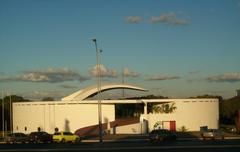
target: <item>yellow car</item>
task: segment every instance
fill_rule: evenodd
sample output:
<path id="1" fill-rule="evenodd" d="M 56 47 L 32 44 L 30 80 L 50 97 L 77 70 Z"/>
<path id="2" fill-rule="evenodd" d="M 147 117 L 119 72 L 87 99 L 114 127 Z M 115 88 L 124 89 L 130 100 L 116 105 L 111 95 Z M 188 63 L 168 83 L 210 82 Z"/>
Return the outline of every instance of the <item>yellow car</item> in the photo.
<path id="1" fill-rule="evenodd" d="M 80 141 L 80 137 L 76 135 L 72 134 L 74 133 L 69 132 L 65 132 L 61 131 L 63 132 L 57 132 L 53 134 L 53 141 L 56 142 L 63 142 L 61 143 L 70 142 L 78 142 Z"/>

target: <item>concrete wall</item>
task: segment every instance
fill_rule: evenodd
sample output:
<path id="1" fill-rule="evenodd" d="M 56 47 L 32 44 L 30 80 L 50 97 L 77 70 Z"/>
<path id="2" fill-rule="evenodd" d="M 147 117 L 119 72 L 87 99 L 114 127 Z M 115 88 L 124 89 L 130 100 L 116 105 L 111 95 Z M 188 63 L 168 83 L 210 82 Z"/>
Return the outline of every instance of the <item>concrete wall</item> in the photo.
<path id="1" fill-rule="evenodd" d="M 147 128 L 148 128 L 147 124 L 148 125 L 146 121 L 142 122 L 129 125 L 121 126 L 119 126 L 111 128 L 110 133 L 113 134 L 143 134 L 147 133 Z"/>
<path id="2" fill-rule="evenodd" d="M 71 102 L 60 101 L 49 102 L 27 102 L 13 103 L 13 132 L 20 132 L 29 133 L 33 131 L 36 131 L 39 126 L 41 129 L 50 133 L 53 133 L 55 128 L 58 127 L 60 131 L 65 130 L 75 132 L 77 129 L 98 124 L 98 106 L 96 103 L 92 104 L 86 103 L 81 103 L 81 101 Z M 153 128 L 154 124 L 159 121 L 165 121 L 165 128 L 167 121 L 176 121 L 176 130 L 180 130 L 183 125 L 189 131 L 198 131 L 201 126 L 207 126 L 210 128 L 218 128 L 219 116 L 219 106 L 218 99 L 152 99 L 150 100 L 144 100 L 144 102 L 160 102 L 164 103 L 167 102 L 174 103 L 177 108 L 172 114 L 153 114 L 141 115 L 140 123 L 147 123 L 150 132 Z M 102 122 L 107 123 L 115 120 L 115 108 L 114 104 L 109 104 L 105 103 L 107 104 L 102 104 Z M 137 124 L 133 125 L 114 128 L 116 133 L 137 133 L 146 132 L 146 127 L 141 128 L 142 124 L 138 125 Z M 28 129 L 25 132 L 25 127 Z"/>
<path id="3" fill-rule="evenodd" d="M 184 126 L 187 130 L 188 131 L 199 131 L 201 125 L 202 126 L 208 126 L 208 128 L 218 128 L 219 120 L 219 104 L 218 99 L 175 99 L 171 102 L 174 102 L 177 108 L 174 113 L 168 114 L 152 114 L 142 115 L 141 117 L 146 120 L 148 121 L 149 127 L 149 131 L 153 130 L 154 128 L 154 124 L 159 121 L 161 122 L 164 121 L 176 121 L 176 131 L 181 130 L 182 126 Z M 166 128 L 166 125 L 163 127 Z"/>
<path id="4" fill-rule="evenodd" d="M 13 132 L 20 132 L 29 133 L 33 131 L 37 131 L 38 126 L 39 127 L 46 132 L 53 133 L 56 126 L 60 131 L 62 130 L 74 132 L 78 129 L 84 127 L 98 124 L 98 104 L 81 104 L 78 102 L 70 102 L 57 101 L 53 102 L 31 102 L 17 103 L 13 103 Z M 102 123 L 113 121 L 115 120 L 115 109 L 114 105 L 108 104 L 104 104 L 102 107 Z M 25 127 L 28 129 L 25 131 Z"/>
<path id="5" fill-rule="evenodd" d="M 119 126 L 111 128 L 110 133 L 113 134 L 141 134 L 142 132 L 142 125 L 141 123 L 137 123 L 135 124 L 127 125 L 123 126 Z"/>

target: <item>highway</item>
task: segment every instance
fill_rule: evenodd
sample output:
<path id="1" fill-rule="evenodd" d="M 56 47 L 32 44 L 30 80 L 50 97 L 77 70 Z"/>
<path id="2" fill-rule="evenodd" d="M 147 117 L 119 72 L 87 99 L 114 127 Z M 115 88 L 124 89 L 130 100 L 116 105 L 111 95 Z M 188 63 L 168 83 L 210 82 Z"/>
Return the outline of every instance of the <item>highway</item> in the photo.
<path id="1" fill-rule="evenodd" d="M 134 152 L 138 151 L 142 152 L 143 151 L 152 151 L 177 152 L 181 151 L 188 152 L 192 151 L 197 152 L 211 152 L 215 151 L 220 152 L 240 152 L 240 139 L 236 140 L 223 140 L 225 141 L 217 140 L 210 140 L 204 141 L 200 140 L 186 141 L 169 141 L 158 143 L 153 143 L 146 141 L 133 141 L 129 142 L 125 141 L 117 142 L 105 142 L 101 143 L 91 142 L 84 142 L 72 144 L 73 143 L 58 144 L 54 143 L 50 144 L 13 144 L 0 144 L 0 151 L 16 152 L 17 151 L 19 152 L 24 151 L 43 152 L 67 151 L 71 152 L 78 151 L 110 151 L 108 152 L 115 151 Z"/>

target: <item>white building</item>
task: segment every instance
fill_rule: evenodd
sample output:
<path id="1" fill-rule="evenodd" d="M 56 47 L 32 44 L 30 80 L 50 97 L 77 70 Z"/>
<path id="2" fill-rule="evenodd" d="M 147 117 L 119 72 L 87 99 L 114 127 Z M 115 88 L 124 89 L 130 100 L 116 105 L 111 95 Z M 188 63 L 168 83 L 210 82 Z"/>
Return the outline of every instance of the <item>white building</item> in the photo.
<path id="1" fill-rule="evenodd" d="M 155 127 L 159 127 L 174 130 L 181 130 L 184 128 L 188 131 L 198 131 L 201 126 L 208 126 L 208 128 L 218 128 L 219 116 L 219 106 L 218 99 L 213 99 L 210 98 L 206 99 L 151 99 L 129 100 L 101 100 L 102 110 L 102 122 L 104 125 L 104 130 L 113 133 L 132 133 L 136 134 L 145 133 L 152 130 Z M 75 132 L 84 131 L 89 133 L 95 129 L 98 124 L 98 101 L 94 100 L 88 100 L 89 97 L 97 93 L 97 87 L 93 86 L 93 87 L 86 88 L 65 97 L 60 101 L 45 101 L 23 102 L 19 102 L 13 103 L 13 132 L 22 132 L 29 133 L 37 130 L 38 127 L 47 132 L 53 133 L 56 127 L 60 130 Z M 115 116 L 115 104 L 132 104 L 135 103 L 144 104 L 144 113 L 142 114 L 137 122 L 127 123 L 121 123 L 116 121 Z M 147 107 L 150 103 L 167 104 L 173 104 L 174 102 L 175 110 L 171 113 L 147 113 Z M 101 92 L 113 89 L 130 89 L 142 91 L 146 91 L 145 89 L 131 85 L 125 84 L 106 84 L 101 86 Z"/>

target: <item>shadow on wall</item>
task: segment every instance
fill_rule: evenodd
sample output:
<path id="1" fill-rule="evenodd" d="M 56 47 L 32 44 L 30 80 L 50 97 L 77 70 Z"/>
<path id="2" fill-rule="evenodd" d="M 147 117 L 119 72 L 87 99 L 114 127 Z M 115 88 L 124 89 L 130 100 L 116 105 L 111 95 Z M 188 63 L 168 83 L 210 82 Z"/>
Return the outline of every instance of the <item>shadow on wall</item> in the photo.
<path id="1" fill-rule="evenodd" d="M 110 128 L 111 130 L 110 122 L 108 118 L 104 117 L 104 121 L 103 124 L 107 124 L 106 125 L 103 131 L 108 134 L 110 134 Z"/>
<path id="2" fill-rule="evenodd" d="M 104 132 L 104 134 L 107 134 L 111 132 L 105 132 L 108 130 L 113 129 L 113 134 L 116 134 L 116 127 L 127 125 L 138 123 L 139 123 L 139 119 L 137 118 L 130 118 L 116 119 L 116 120 L 111 122 L 106 118 L 104 118 L 104 123 L 102 123 L 102 128 Z M 75 132 L 75 134 L 79 135 L 79 136 L 88 138 L 89 137 L 94 137 L 99 135 L 99 125 L 97 124 L 95 125 L 93 125 L 77 129 Z"/>
<path id="3" fill-rule="evenodd" d="M 65 131 L 70 132 L 70 124 L 69 126 L 70 123 L 68 119 L 65 119 Z"/>
<path id="4" fill-rule="evenodd" d="M 95 137 L 99 135 L 99 125 L 91 125 L 93 126 L 89 126 L 87 127 L 81 128 L 75 131 L 75 134 L 79 135 L 81 138 Z M 104 130 L 106 127 L 106 126 L 104 123 L 102 127 Z"/>
<path id="5" fill-rule="evenodd" d="M 148 120 L 144 119 L 143 120 L 141 127 L 141 133 L 144 134 L 149 133 L 149 124 Z"/>

